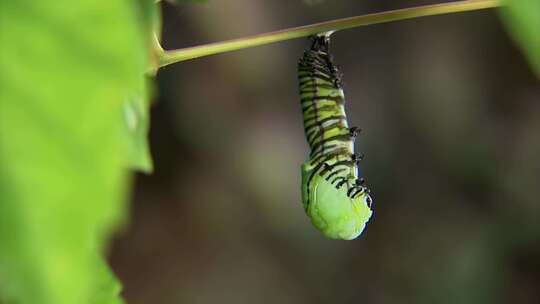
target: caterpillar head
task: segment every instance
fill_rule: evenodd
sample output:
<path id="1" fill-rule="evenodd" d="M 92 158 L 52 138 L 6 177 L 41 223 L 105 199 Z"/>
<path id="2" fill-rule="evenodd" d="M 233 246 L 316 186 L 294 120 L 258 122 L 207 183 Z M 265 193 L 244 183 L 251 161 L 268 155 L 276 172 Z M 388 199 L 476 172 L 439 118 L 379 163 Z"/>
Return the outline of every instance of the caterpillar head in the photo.
<path id="1" fill-rule="evenodd" d="M 361 234 L 372 214 L 371 206 L 372 199 L 367 188 L 362 186 L 362 191 L 355 195 L 350 195 L 351 193 L 346 185 L 339 187 L 318 174 L 315 174 L 309 183 L 303 183 L 304 187 L 303 195 L 304 207 L 314 226 L 329 238 L 336 239 L 351 240 L 357 237 Z M 308 174 L 303 174 L 303 178 L 307 178 Z M 350 184 L 355 184 L 352 180 Z"/>

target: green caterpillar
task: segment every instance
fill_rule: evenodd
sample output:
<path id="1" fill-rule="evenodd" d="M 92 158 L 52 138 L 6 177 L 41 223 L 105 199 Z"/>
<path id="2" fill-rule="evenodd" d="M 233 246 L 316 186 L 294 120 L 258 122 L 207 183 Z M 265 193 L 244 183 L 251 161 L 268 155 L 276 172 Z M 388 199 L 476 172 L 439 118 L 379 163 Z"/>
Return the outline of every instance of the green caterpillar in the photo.
<path id="1" fill-rule="evenodd" d="M 311 150 L 310 157 L 302 166 L 302 194 L 304 209 L 316 228 L 329 238 L 349 240 L 356 238 L 361 234 L 372 213 L 371 207 L 372 203 L 371 193 L 369 189 L 363 185 L 364 180 L 359 178 L 358 163 L 362 158 L 354 153 L 354 141 L 359 131 L 355 126 L 349 129 L 344 106 L 345 101 L 340 76 L 328 52 L 329 40 L 329 33 L 312 37 L 313 43 L 310 49 L 305 51 L 298 65 L 298 74 L 305 135 Z"/>

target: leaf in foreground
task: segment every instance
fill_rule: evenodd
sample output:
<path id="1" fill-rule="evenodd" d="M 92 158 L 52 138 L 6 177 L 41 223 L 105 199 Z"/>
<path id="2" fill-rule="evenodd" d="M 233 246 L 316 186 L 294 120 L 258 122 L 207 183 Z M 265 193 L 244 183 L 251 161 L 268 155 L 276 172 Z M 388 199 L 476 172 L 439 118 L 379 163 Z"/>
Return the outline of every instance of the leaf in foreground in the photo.
<path id="1" fill-rule="evenodd" d="M 501 8 L 501 16 L 508 30 L 522 49 L 524 53 L 527 57 L 531 66 L 540 79 L 540 0 L 504 0 L 506 5 Z"/>
<path id="2" fill-rule="evenodd" d="M 141 76 L 146 64 L 143 39 L 139 35 L 135 13 L 130 1 L 64 1 L 0 1 L 0 274 L 0 302 L 53 304 L 118 303 L 119 282 L 113 279 L 99 256 L 104 249 L 105 239 L 121 218 L 124 211 L 124 197 L 127 180 L 125 131 L 122 126 L 123 108 L 122 103 L 126 96 L 141 91 Z"/>

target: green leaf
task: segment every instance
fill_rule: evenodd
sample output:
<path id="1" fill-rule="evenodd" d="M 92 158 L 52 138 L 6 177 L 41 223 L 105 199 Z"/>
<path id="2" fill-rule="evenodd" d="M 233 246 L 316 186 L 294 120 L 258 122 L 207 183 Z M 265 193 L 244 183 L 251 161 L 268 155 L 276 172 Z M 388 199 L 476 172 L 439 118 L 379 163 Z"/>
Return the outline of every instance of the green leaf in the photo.
<path id="1" fill-rule="evenodd" d="M 123 114 L 124 130 L 126 133 L 125 139 L 127 140 L 127 166 L 133 169 L 148 173 L 152 172 L 153 166 L 148 141 L 149 122 L 150 95 L 145 79 L 141 79 L 137 89 L 127 95 L 123 102 Z M 144 43 L 148 51 L 146 57 L 146 67 L 143 72 L 150 70 L 157 71 L 158 61 L 158 55 L 154 53 L 154 35 L 160 36 L 161 30 L 161 16 L 156 4 L 151 0 L 135 0 L 135 6 L 139 29 L 144 39 Z"/>
<path id="2" fill-rule="evenodd" d="M 148 56 L 137 13 L 136 4 L 128 1 L 60 0 L 51 1 L 0 1 L 0 150 L 0 303 L 32 304 L 121 303 L 117 295 L 121 287 L 101 258 L 108 235 L 123 220 L 125 196 L 129 180 L 126 164 L 130 149 L 125 130 L 125 101 L 134 96 L 138 98 L 136 102 L 146 107 L 135 107 L 143 119 L 147 111 L 143 74 L 147 66 Z M 138 137 L 144 127 L 135 132 Z"/>
<path id="3" fill-rule="evenodd" d="M 540 0 L 504 0 L 505 4 L 500 10 L 502 19 L 509 32 L 520 46 L 527 57 L 531 66 L 540 78 Z"/>
<path id="4" fill-rule="evenodd" d="M 126 96 L 123 103 L 124 128 L 126 135 L 128 149 L 127 154 L 127 164 L 130 168 L 142 171 L 148 173 L 152 172 L 153 166 L 150 154 L 148 140 L 149 118 L 149 97 L 144 86 L 131 95 Z"/>

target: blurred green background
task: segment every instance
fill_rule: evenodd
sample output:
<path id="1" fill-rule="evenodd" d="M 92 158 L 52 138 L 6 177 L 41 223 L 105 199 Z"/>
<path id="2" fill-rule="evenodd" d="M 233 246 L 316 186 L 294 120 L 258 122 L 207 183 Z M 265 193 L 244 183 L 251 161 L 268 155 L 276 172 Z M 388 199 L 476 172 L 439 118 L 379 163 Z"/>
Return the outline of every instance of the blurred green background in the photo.
<path id="1" fill-rule="evenodd" d="M 506 33 L 495 11 L 489 10 L 410 20 L 343 31 L 334 35 L 331 48 L 343 75 L 350 124 L 365 130 L 357 141 L 357 151 L 366 155 L 360 171 L 375 194 L 374 215 L 362 237 L 352 242 L 327 240 L 311 225 L 301 206 L 300 165 L 308 156 L 298 99 L 296 63 L 309 42 L 302 39 L 208 57 L 169 66 L 158 71 L 150 137 L 155 173 L 137 176 L 132 197 L 131 222 L 114 240 L 108 260 L 124 285 L 123 295 L 129 304 L 158 303 L 535 303 L 540 297 L 540 85 L 521 53 Z M 163 5 L 163 44 L 166 49 L 179 48 L 337 18 L 441 1 L 314 1 L 212 0 L 203 4 Z"/>

